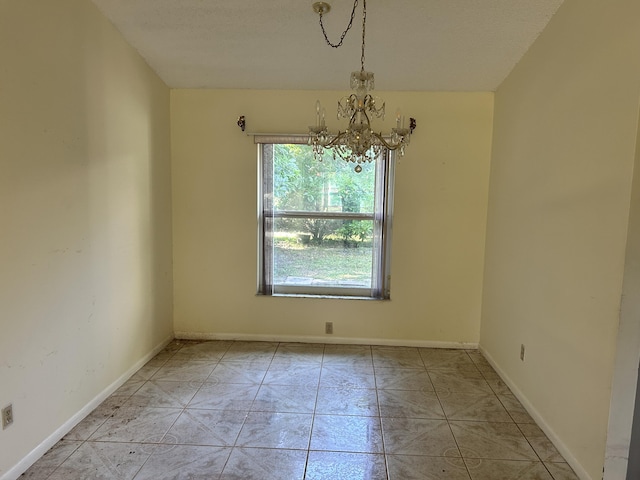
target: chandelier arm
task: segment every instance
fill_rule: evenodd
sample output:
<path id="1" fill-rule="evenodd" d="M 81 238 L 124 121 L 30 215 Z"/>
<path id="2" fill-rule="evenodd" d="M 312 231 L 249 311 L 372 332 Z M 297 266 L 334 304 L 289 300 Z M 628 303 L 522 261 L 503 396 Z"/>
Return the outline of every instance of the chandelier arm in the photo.
<path id="1" fill-rule="evenodd" d="M 322 10 L 318 11 L 319 17 L 319 21 L 321 28 L 323 34 L 327 44 L 334 48 L 339 48 L 343 43 L 345 37 L 348 32 L 352 27 L 354 19 L 356 9 L 358 4 L 358 0 L 355 0 L 348 25 L 341 35 L 338 43 L 332 43 L 329 39 L 323 23 L 323 14 Z"/>
<path id="2" fill-rule="evenodd" d="M 400 142 L 396 144 L 388 142 L 384 138 L 381 133 L 372 132 L 372 135 L 379 140 L 381 144 L 390 150 L 395 150 L 399 148 L 402 145 L 403 141 L 400 141 Z M 403 140 L 406 136 L 402 136 Z"/>
<path id="3" fill-rule="evenodd" d="M 363 114 L 366 120 L 366 125 L 368 130 L 372 131 L 371 126 L 371 122 L 369 116 L 366 111 L 363 111 Z"/>
<path id="4" fill-rule="evenodd" d="M 357 96 L 354 94 L 350 94 L 349 97 L 343 97 L 346 98 L 346 103 L 344 109 L 340 102 L 342 101 L 338 101 L 338 119 L 342 118 L 346 118 L 348 114 L 351 110 L 354 110 L 354 114 L 357 109 L 351 106 L 353 103 L 357 103 Z"/>
<path id="5" fill-rule="evenodd" d="M 340 130 L 331 141 L 323 145 L 324 148 L 329 148 L 334 146 L 339 145 L 339 141 L 346 135 L 346 132 L 342 132 Z"/>
<path id="6" fill-rule="evenodd" d="M 385 110 L 385 101 L 379 109 L 375 105 L 375 99 L 372 95 L 368 94 L 365 99 L 366 108 L 370 111 L 374 113 L 379 119 L 381 115 L 384 120 Z M 367 118 L 369 121 L 368 117 Z"/>

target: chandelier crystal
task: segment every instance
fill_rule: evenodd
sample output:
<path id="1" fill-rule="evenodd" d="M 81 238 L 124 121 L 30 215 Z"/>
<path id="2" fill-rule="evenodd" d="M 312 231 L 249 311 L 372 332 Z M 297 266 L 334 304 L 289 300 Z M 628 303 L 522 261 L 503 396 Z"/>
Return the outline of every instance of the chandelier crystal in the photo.
<path id="1" fill-rule="evenodd" d="M 362 170 L 361 163 L 373 161 L 384 148 L 397 151 L 402 157 L 416 124 L 414 118 L 410 119 L 410 127 L 405 129 L 404 118 L 398 113 L 396 117 L 396 126 L 387 135 L 373 130 L 369 120 L 374 117 L 384 119 L 385 115 L 385 102 L 370 94 L 375 85 L 373 72 L 365 71 L 364 64 L 365 56 L 366 0 L 363 0 L 362 38 L 361 53 L 361 70 L 351 73 L 350 87 L 355 92 L 338 100 L 337 119 L 348 119 L 349 123 L 345 131 L 340 131 L 336 134 L 330 133 L 325 123 L 325 112 L 317 100 L 316 105 L 316 126 L 309 126 L 309 144 L 313 147 L 314 157 L 321 161 L 325 150 L 331 150 L 334 157 L 338 156 L 346 161 L 356 163 L 356 173 Z M 355 0 L 349 24 L 341 36 L 339 43 L 333 44 L 328 38 L 323 23 L 323 15 L 330 11 L 330 5 L 323 2 L 313 3 L 313 10 L 319 14 L 321 27 L 327 44 L 335 48 L 340 47 L 353 22 L 358 0 Z"/>

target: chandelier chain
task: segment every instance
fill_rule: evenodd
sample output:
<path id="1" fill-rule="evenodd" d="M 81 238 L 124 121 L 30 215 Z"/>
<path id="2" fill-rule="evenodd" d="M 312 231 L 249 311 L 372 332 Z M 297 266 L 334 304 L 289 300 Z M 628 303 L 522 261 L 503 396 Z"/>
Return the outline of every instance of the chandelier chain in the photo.
<path id="1" fill-rule="evenodd" d="M 364 72 L 365 52 L 365 41 L 366 19 L 366 0 L 363 0 L 363 19 L 362 36 L 361 59 L 361 72 Z"/>
<path id="2" fill-rule="evenodd" d="M 351 28 L 353 23 L 356 9 L 358 4 L 358 0 L 355 0 L 353 8 L 351 13 L 350 20 L 346 28 L 341 35 L 338 43 L 332 43 L 328 37 L 328 36 L 323 23 L 323 16 L 322 12 L 319 12 L 319 21 L 326 43 L 330 46 L 334 48 L 339 48 L 343 43 L 345 37 L 348 32 Z"/>

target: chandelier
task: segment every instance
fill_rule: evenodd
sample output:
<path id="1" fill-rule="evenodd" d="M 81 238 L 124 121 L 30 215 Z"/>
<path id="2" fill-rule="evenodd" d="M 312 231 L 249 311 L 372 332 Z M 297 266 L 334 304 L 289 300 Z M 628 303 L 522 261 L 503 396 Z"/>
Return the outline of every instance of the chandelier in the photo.
<path id="1" fill-rule="evenodd" d="M 331 149 L 334 158 L 338 156 L 348 162 L 356 163 L 355 172 L 362 171 L 361 163 L 373 161 L 384 148 L 397 151 L 400 156 L 404 155 L 405 147 L 409 144 L 411 135 L 416 125 L 415 119 L 411 118 L 409 128 L 405 128 L 404 117 L 397 113 L 396 118 L 396 127 L 391 129 L 390 133 L 375 132 L 371 127 L 370 118 L 375 117 L 385 119 L 385 103 L 379 98 L 372 96 L 369 92 L 374 89 L 374 74 L 364 70 L 365 54 L 366 8 L 366 0 L 362 0 L 363 4 L 361 58 L 361 70 L 351 73 L 350 88 L 355 92 L 338 100 L 337 119 L 349 119 L 349 123 L 345 131 L 339 131 L 335 134 L 329 132 L 325 123 L 325 112 L 318 100 L 316 104 L 316 126 L 309 126 L 309 143 L 313 148 L 314 157 L 321 162 L 325 149 Z M 323 2 L 313 3 L 313 9 L 319 16 L 319 22 L 327 44 L 335 49 L 341 46 L 347 33 L 352 26 L 358 1 L 355 0 L 349 24 L 342 34 L 338 43 L 334 44 L 328 38 L 323 22 L 323 15 L 330 11 L 330 4 Z"/>

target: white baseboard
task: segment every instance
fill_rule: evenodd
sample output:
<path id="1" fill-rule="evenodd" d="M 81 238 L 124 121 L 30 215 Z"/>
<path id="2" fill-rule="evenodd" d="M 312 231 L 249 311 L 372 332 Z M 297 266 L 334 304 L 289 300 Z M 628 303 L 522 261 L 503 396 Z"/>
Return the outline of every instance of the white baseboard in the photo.
<path id="1" fill-rule="evenodd" d="M 314 343 L 364 345 L 393 346 L 400 346 L 430 348 L 467 349 L 473 350 L 478 349 L 478 343 L 462 342 L 428 341 L 418 340 L 396 339 L 364 338 L 341 337 L 327 336 L 304 336 L 282 335 L 225 333 L 175 332 L 175 338 L 185 340 L 227 340 L 250 341 L 288 342 L 295 343 Z"/>
<path id="2" fill-rule="evenodd" d="M 1 480 L 15 480 L 47 452 L 52 447 L 68 433 L 90 413 L 121 386 L 144 365 L 152 358 L 156 355 L 168 344 L 173 340 L 174 336 L 172 334 L 155 347 L 152 351 L 137 362 L 115 381 L 102 391 L 67 421 L 58 428 L 19 462 L 7 471 L 0 479 Z"/>
<path id="3" fill-rule="evenodd" d="M 479 349 L 504 382 L 539 426 L 544 432 L 577 475 L 582 480 L 596 480 L 591 477 L 565 444 L 554 431 L 544 418 L 536 409 L 516 385 L 497 364 L 484 348 L 480 344 Z"/>

